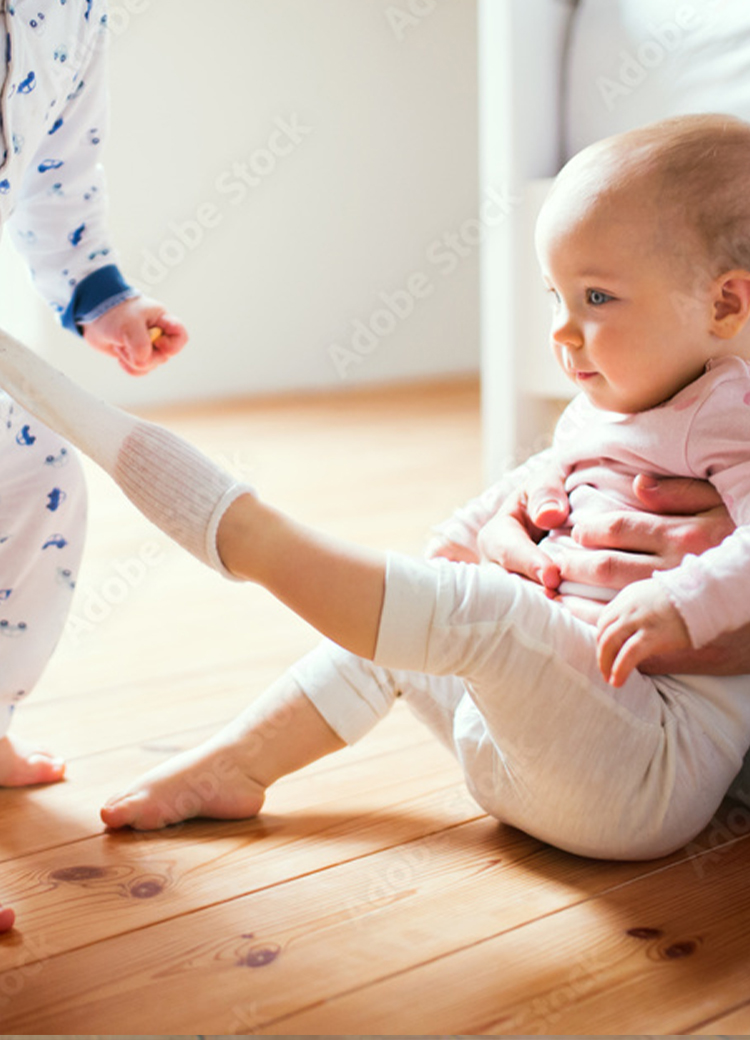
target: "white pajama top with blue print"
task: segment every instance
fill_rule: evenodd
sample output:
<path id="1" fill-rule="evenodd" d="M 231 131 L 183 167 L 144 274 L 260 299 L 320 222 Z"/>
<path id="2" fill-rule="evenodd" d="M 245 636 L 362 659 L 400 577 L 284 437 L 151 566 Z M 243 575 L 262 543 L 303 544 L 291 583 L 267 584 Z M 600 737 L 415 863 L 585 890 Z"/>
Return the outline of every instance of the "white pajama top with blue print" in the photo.
<path id="1" fill-rule="evenodd" d="M 3 87 L 0 102 L 0 219 L 31 268 L 37 288 L 72 332 L 135 293 L 120 274 L 105 225 L 105 197 L 103 171 L 99 162 L 107 115 L 107 92 L 105 79 L 107 18 L 105 0 L 0 0 L 0 57 L 3 63 Z"/>
<path id="2" fill-rule="evenodd" d="M 72 332 L 135 293 L 120 274 L 104 223 L 104 181 L 99 162 L 106 121 L 105 45 L 106 0 L 0 0 L 0 56 L 2 79 L 0 102 L 0 227 L 6 228 L 31 268 L 37 288 Z M 69 613 L 84 544 L 86 524 L 86 486 L 80 462 L 70 446 L 0 391 L 0 740 L 6 733 L 17 705 L 35 686 L 64 629 Z"/>

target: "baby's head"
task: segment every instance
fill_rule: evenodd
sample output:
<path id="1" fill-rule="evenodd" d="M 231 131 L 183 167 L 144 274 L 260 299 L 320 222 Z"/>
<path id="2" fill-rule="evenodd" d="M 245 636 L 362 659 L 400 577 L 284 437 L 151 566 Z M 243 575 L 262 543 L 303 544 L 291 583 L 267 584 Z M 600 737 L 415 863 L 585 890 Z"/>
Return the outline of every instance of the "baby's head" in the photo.
<path id="1" fill-rule="evenodd" d="M 602 204 L 623 210 L 620 219 L 628 219 L 628 209 L 648 214 L 654 247 L 668 251 L 676 259 L 683 257 L 692 266 L 700 264 L 714 276 L 733 268 L 750 268 L 750 124 L 730 116 L 708 114 L 674 117 L 599 141 L 574 157 L 561 172 L 550 195 L 550 203 L 558 192 L 570 193 L 589 208 Z"/>
<path id="2" fill-rule="evenodd" d="M 598 142 L 574 157 L 561 171 L 541 211 L 537 229 L 537 244 L 544 277 L 555 298 L 553 344 L 558 360 L 596 405 L 618 411 L 640 411 L 667 399 L 702 372 L 707 359 L 729 353 L 750 356 L 750 125 L 728 116 L 699 115 L 672 118 Z"/>

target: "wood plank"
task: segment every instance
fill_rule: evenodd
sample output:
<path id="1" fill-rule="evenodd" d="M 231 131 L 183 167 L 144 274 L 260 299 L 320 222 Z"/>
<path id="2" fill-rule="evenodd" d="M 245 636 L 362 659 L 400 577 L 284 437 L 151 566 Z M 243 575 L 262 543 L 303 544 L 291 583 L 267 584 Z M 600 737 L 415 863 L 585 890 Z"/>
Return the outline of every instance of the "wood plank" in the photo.
<path id="1" fill-rule="evenodd" d="M 258 644 L 241 659 L 227 658 L 221 667 L 202 663 L 189 653 L 181 654 L 171 670 L 163 660 L 167 651 L 162 647 L 153 658 L 144 652 L 137 668 L 141 674 L 135 678 L 132 673 L 122 683 L 112 684 L 106 689 L 89 688 L 71 697 L 61 697 L 43 704 L 32 697 L 18 716 L 18 725 L 13 730 L 23 737 L 33 737 L 50 744 L 67 759 L 71 759 L 148 740 L 156 740 L 171 732 L 218 726 L 241 711 L 285 670 L 279 662 L 279 650 L 267 628 L 258 629 Z M 299 658 L 303 647 L 299 653 L 289 653 L 288 665 Z M 173 641 L 168 652 L 174 656 L 177 652 Z"/>
<path id="2" fill-rule="evenodd" d="M 292 789 L 310 796 L 313 804 L 294 809 L 289 806 L 289 789 L 280 784 L 268 799 L 268 811 L 254 820 L 231 823 L 191 822 L 166 831 L 141 834 L 130 831 L 104 834 L 7 862 L 1 871 L 3 895 L 16 910 L 26 931 L 44 935 L 47 949 L 57 953 L 129 931 L 216 902 L 378 850 L 482 815 L 462 787 L 446 785 L 442 748 L 425 747 L 416 769 L 384 770 L 378 782 L 369 769 L 360 774 L 350 765 L 343 792 L 341 779 L 321 774 L 319 788 L 312 778 Z M 5 945 L 5 966 L 37 959 L 34 945 Z M 68 922 L 72 915 L 77 925 L 72 933 Z"/>
<path id="3" fill-rule="evenodd" d="M 5 1029 L 109 1033 L 113 1024 L 138 1036 L 159 1029 L 216 1034 L 258 1032 L 284 1035 L 398 1033 L 535 1033 L 583 1034 L 739 1032 L 747 1028 L 746 957 L 741 927 L 747 916 L 742 884 L 748 817 L 726 803 L 716 821 L 685 851 L 657 864 L 606 864 L 569 857 L 484 817 L 466 794 L 455 763 L 400 705 L 365 742 L 281 782 L 272 792 L 263 818 L 247 824 L 196 822 L 159 835 L 102 834 L 97 814 L 101 799 L 177 748 L 193 744 L 239 710 L 318 638 L 260 590 L 226 584 L 164 541 L 162 556 L 85 637 L 64 638 L 39 688 L 20 714 L 15 732 L 34 737 L 47 735 L 72 759 L 67 785 L 1 794 L 0 898 L 15 895 L 20 928 L 0 939 L 0 1019 Z M 275 503 L 339 536 L 418 553 L 428 528 L 480 488 L 478 388 L 446 386 L 332 395 L 156 415 L 257 486 Z M 92 530 L 78 597 L 100 593 L 158 535 L 91 466 Z"/>
<path id="4" fill-rule="evenodd" d="M 692 862 L 679 863 L 613 889 L 600 896 L 456 953 L 280 1020 L 262 1025 L 266 1034 L 316 1033 L 324 1026 L 329 1033 L 357 1032 L 359 1026 L 387 1033 L 397 1024 L 403 1034 L 442 1032 L 490 1035 L 575 1035 L 592 1033 L 660 1034 L 686 1032 L 697 1019 L 713 1015 L 746 998 L 750 959 L 747 922 L 750 917 L 750 838 L 736 840 L 722 851 L 721 871 L 711 884 Z"/>
<path id="5" fill-rule="evenodd" d="M 146 935 L 127 935 L 45 961 L 45 1008 L 39 1010 L 32 991 L 19 986 L 25 968 L 0 975 L 0 987 L 21 990 L 6 1013 L 8 1025 L 21 1029 L 61 1027 L 71 1032 L 102 1030 L 108 1014 L 132 1032 L 150 1029 L 187 1031 L 197 1026 L 208 1033 L 287 1032 L 286 1022 L 304 1021 L 307 1033 L 356 1033 L 357 1016 L 336 1014 L 352 990 L 361 995 L 382 1033 L 439 1032 L 434 1016 L 431 1029 L 405 1028 L 416 1015 L 413 989 L 404 1001 L 411 1009 L 379 1002 L 377 979 L 413 979 L 416 965 L 453 962 L 491 937 L 513 935 L 529 922 L 581 903 L 588 908 L 601 892 L 616 899 L 628 880 L 650 869 L 645 864 L 601 863 L 569 856 L 486 818 L 453 827 L 317 873 L 153 926 Z M 441 999 L 426 988 L 427 1001 L 471 1000 L 474 976 L 459 974 L 441 980 L 446 990 Z M 261 842 L 247 861 L 247 871 L 262 872 Z M 220 860 L 228 852 L 214 846 Z M 375 991 L 373 1004 L 366 997 L 372 987 Z M 541 982 L 549 978 L 543 965 Z M 180 997 L 192 994 L 186 1005 Z"/>
<path id="6" fill-rule="evenodd" d="M 704 1025 L 692 1028 L 691 1035 L 702 1036 L 706 1035 L 724 1039 L 730 1036 L 750 1036 L 750 999 L 732 1011 L 712 1020 Z"/>
<path id="7" fill-rule="evenodd" d="M 35 852 L 71 843 L 103 832 L 98 810 L 107 798 L 149 769 L 171 758 L 173 754 L 194 746 L 216 731 L 211 726 L 163 737 L 111 751 L 90 754 L 70 762 L 66 781 L 60 784 L 26 789 L 0 789 L 0 812 L 3 822 L 3 841 L 0 850 L 0 863 Z M 385 771 L 397 775 L 401 758 L 407 754 L 419 756 L 422 745 L 434 745 L 434 740 L 403 705 L 397 704 L 391 714 L 366 738 L 356 746 L 312 764 L 299 773 L 283 779 L 269 797 L 276 813 L 301 808 L 332 797 L 350 771 L 355 786 L 365 786 L 369 772 L 376 777 Z M 444 753 L 444 778 L 446 783 L 460 782 L 460 771 L 452 758 Z"/>
<path id="8" fill-rule="evenodd" d="M 106 1022 L 116 1020 L 125 1031 L 200 1029 L 218 1033 L 246 1032 L 288 1011 L 410 966 L 490 934 L 585 898 L 632 875 L 633 865 L 609 864 L 600 869 L 593 862 L 569 857 L 489 820 L 481 820 L 295 881 L 153 926 L 147 936 L 132 934 L 44 962 L 45 1008 L 39 1010 L 32 987 L 20 985 L 29 966 L 0 976 L 0 993 L 19 988 L 12 1005 L 0 1010 L 8 1028 L 84 1032 L 107 1029 Z M 532 871 L 539 883 L 529 892 L 528 871 Z M 214 844 L 220 859 L 227 851 Z M 192 994 L 187 1005 L 181 995 Z"/>

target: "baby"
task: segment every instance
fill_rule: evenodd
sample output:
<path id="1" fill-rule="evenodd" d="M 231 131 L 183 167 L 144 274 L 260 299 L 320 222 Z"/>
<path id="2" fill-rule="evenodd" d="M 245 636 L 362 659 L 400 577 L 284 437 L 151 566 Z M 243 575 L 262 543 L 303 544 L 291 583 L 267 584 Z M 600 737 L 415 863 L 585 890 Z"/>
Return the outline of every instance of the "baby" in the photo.
<path id="1" fill-rule="evenodd" d="M 750 742 L 750 703 L 744 677 L 641 675 L 636 666 L 654 653 L 702 645 L 750 619 L 742 574 L 750 568 L 750 356 L 750 126 L 726 116 L 689 116 L 666 121 L 599 142 L 573 159 L 558 176 L 538 221 L 537 249 L 553 305 L 552 345 L 556 358 L 581 391 L 559 422 L 552 451 L 566 477 L 572 519 L 636 503 L 630 486 L 636 473 L 708 478 L 722 495 L 738 530 L 717 548 L 630 586 L 600 607 L 596 626 L 575 616 L 581 596 L 602 600 L 599 590 L 561 585 L 558 601 L 499 567 L 370 551 L 329 539 L 284 516 L 173 435 L 94 400 L 7 336 L 0 336 L 0 385 L 107 469 L 141 510 L 182 545 L 229 577 L 260 583 L 328 637 L 214 738 L 158 767 L 104 807 L 101 817 L 112 827 L 156 828 L 194 815 L 239 819 L 259 812 L 269 783 L 366 734 L 400 695 L 457 757 L 474 798 L 490 815 L 581 856 L 635 859 L 665 855 L 691 840 L 708 822 L 739 771 Z M 568 529 L 550 534 L 549 553 L 568 538 Z"/>

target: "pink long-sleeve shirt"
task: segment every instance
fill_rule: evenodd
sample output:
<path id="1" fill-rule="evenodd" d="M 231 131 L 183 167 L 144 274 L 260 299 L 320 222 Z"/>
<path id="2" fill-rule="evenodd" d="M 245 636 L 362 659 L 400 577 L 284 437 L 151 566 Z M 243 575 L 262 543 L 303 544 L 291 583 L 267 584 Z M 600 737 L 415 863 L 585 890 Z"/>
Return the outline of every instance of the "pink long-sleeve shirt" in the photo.
<path id="1" fill-rule="evenodd" d="M 663 404 L 644 412 L 623 415 L 596 409 L 582 393 L 570 403 L 557 425 L 550 457 L 562 468 L 571 511 L 565 527 L 551 532 L 545 544 L 552 556 L 560 545 L 586 552 L 569 538 L 573 525 L 594 515 L 615 510 L 643 510 L 631 486 L 638 473 L 708 479 L 721 496 L 737 528 L 721 545 L 698 556 L 687 556 L 679 568 L 653 573 L 685 620 L 694 647 L 704 646 L 722 633 L 750 622 L 750 363 L 734 356 L 710 361 L 703 375 Z M 512 474 L 437 529 L 440 537 L 469 546 L 476 543 L 476 533 L 497 508 L 512 483 Z"/>

